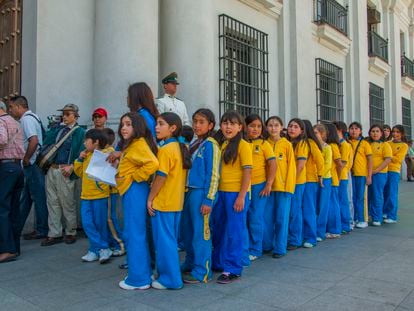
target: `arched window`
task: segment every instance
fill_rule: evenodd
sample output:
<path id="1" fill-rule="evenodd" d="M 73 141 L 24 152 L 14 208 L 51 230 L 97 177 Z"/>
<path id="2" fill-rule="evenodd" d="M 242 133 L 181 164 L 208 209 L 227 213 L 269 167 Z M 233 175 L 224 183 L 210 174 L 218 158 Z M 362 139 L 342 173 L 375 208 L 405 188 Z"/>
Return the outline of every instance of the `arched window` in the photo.
<path id="1" fill-rule="evenodd" d="M 22 0 L 0 0 L 0 99 L 6 100 L 11 96 L 20 94 L 21 74 L 21 30 L 22 20 L 21 8 Z"/>

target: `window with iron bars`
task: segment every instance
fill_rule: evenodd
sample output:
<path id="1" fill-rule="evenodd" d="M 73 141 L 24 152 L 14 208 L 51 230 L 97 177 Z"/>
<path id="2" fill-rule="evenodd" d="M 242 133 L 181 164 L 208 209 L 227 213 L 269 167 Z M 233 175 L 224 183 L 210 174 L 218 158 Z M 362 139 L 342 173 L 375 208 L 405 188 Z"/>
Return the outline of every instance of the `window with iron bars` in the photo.
<path id="1" fill-rule="evenodd" d="M 229 110 L 236 110 L 244 116 L 254 113 L 259 115 L 264 119 L 268 118 L 269 104 L 269 81 L 268 58 L 268 36 L 267 34 L 226 15 L 223 14 L 219 16 L 219 101 L 220 115 Z"/>
<path id="2" fill-rule="evenodd" d="M 369 104 L 370 124 L 371 126 L 375 124 L 380 125 L 384 125 L 384 89 L 372 83 L 369 83 Z"/>
<path id="3" fill-rule="evenodd" d="M 322 59 L 318 58 L 316 61 L 316 89 L 317 111 L 318 122 L 343 121 L 343 72 L 341 68 Z"/>
<path id="4" fill-rule="evenodd" d="M 412 139 L 412 131 L 411 112 L 411 102 L 409 99 L 403 98 L 402 99 L 402 124 L 404 127 L 406 134 L 406 136 L 408 140 Z"/>

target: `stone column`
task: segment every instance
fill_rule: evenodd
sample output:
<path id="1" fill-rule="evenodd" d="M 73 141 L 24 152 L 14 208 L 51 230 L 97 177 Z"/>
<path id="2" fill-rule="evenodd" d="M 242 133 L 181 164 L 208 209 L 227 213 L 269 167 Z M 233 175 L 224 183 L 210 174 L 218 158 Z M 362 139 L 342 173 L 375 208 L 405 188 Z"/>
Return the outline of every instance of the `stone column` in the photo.
<path id="1" fill-rule="evenodd" d="M 366 19 L 367 4 L 366 0 L 360 0 L 357 4 L 350 6 L 350 10 L 349 13 L 353 15 L 352 20 L 353 20 L 352 33 L 351 38 L 353 42 L 351 46 L 353 58 L 354 78 L 351 82 L 354 92 L 351 94 L 352 98 L 352 111 L 346 114 L 351 117 L 348 121 L 352 122 L 356 120 L 361 122 L 364 128 L 369 128 L 369 98 L 368 77 L 367 73 L 368 69 L 368 59 L 367 18 Z"/>
<path id="2" fill-rule="evenodd" d="M 116 1 L 110 0 L 100 0 L 96 1 L 94 54 L 93 99 L 94 107 L 102 106 L 108 109 L 109 117 L 109 125 L 115 127 L 119 122 L 119 118 L 123 113 L 128 111 L 126 98 L 128 85 L 142 80 L 150 86 L 156 96 L 157 92 L 158 74 L 158 0 L 120 0 Z"/>
<path id="3" fill-rule="evenodd" d="M 159 75 L 160 95 L 162 95 L 161 78 L 173 71 L 177 72 L 180 83 L 177 96 L 184 101 L 190 118 L 193 112 L 199 108 L 204 107 L 212 109 L 218 118 L 219 109 L 218 104 L 218 67 L 211 64 L 219 64 L 216 51 L 217 47 L 213 42 L 218 42 L 217 33 L 218 18 L 214 11 L 213 1 L 198 1 L 196 6 L 194 0 L 160 0 L 160 66 Z"/>

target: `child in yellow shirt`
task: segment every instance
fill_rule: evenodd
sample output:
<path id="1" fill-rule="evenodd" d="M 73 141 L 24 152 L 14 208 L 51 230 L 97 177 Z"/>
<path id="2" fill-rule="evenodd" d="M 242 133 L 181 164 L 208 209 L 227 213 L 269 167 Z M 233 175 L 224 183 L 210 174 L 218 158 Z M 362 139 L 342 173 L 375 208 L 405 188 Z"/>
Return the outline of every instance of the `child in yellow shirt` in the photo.
<path id="1" fill-rule="evenodd" d="M 387 181 L 384 192 L 384 199 L 385 203 L 383 212 L 385 217 L 384 223 L 392 224 L 397 222 L 398 202 L 398 192 L 400 177 L 401 165 L 408 150 L 408 144 L 406 139 L 404 126 L 400 125 L 395 125 L 392 129 L 392 141 L 388 142 L 390 144 L 392 151 L 392 156 L 391 161 L 388 166 L 388 174 Z"/>
<path id="2" fill-rule="evenodd" d="M 294 151 L 292 145 L 285 137 L 281 137 L 283 126 L 283 122 L 279 116 L 272 116 L 266 121 L 266 125 L 269 136 L 268 141 L 272 148 L 276 157 L 277 164 L 275 180 L 274 180 L 271 193 L 268 199 L 264 214 L 264 227 L 263 250 L 272 252 L 272 257 L 276 259 L 280 258 L 286 255 L 289 224 L 289 219 L 292 197 L 295 190 L 296 178 L 296 164 Z"/>
<path id="3" fill-rule="evenodd" d="M 336 126 L 337 133 L 339 138 L 341 158 L 342 168 L 340 176 L 339 186 L 338 193 L 338 197 L 341 214 L 341 227 L 343 235 L 351 231 L 351 215 L 349 199 L 348 194 L 349 171 L 352 165 L 353 156 L 352 149 L 351 145 L 346 141 L 345 136 L 347 132 L 347 127 L 345 123 L 341 121 L 336 121 L 332 123 Z"/>
<path id="4" fill-rule="evenodd" d="M 253 162 L 252 175 L 251 200 L 249 208 L 247 212 L 248 242 L 246 246 L 248 257 L 244 253 L 243 260 L 243 265 L 247 266 L 253 261 L 262 256 L 264 224 L 263 220 L 265 207 L 272 188 L 272 185 L 275 179 L 276 169 L 276 165 L 275 156 L 271 146 L 263 137 L 264 125 L 259 115 L 253 114 L 246 117 L 245 120 L 247 131 L 247 137 L 252 146 L 252 156 Z"/>
<path id="5" fill-rule="evenodd" d="M 251 180 L 252 164 L 253 166 L 251 145 L 242 139 L 242 135 L 244 126 L 244 120 L 237 111 L 228 111 L 221 116 L 220 127 L 223 137 L 222 144 L 221 177 L 219 185 L 218 201 L 213 209 L 212 223 L 213 241 L 212 266 L 214 270 L 223 271 L 216 281 L 220 284 L 229 284 L 239 279 L 243 271 L 242 260 L 244 241 L 247 236 L 246 219 L 247 210 L 249 205 L 249 195 Z"/>
<path id="6" fill-rule="evenodd" d="M 339 139 L 336 128 L 332 123 L 328 123 L 324 126 L 326 126 L 328 133 L 327 139 L 327 143 L 331 146 L 332 150 L 332 169 L 331 167 L 332 183 L 331 194 L 330 198 L 328 220 L 326 238 L 339 238 L 341 234 L 342 230 L 341 223 L 341 215 L 338 196 L 339 186 L 340 182 L 339 181 L 342 169 L 342 164 L 340 151 L 339 146 Z"/>
<path id="7" fill-rule="evenodd" d="M 309 156 L 306 162 L 306 182 L 304 191 L 302 208 L 303 214 L 303 241 L 304 239 L 303 248 L 311 248 L 317 245 L 317 217 L 316 215 L 317 197 L 319 187 L 322 180 L 322 172 L 324 168 L 324 160 L 322 152 L 322 147 L 318 139 L 315 135 L 311 122 L 308 120 L 303 120 L 309 145 Z"/>
<path id="8" fill-rule="evenodd" d="M 91 129 L 85 133 L 85 150 L 81 152 L 78 159 L 74 163 L 74 173 L 78 176 L 82 178 L 81 207 L 82 226 L 89 240 L 89 246 L 88 253 L 81 258 L 85 262 L 91 262 L 99 259 L 99 263 L 104 263 L 110 260 L 113 251 L 109 248 L 108 235 L 107 217 L 108 205 L 108 199 L 110 194 L 109 185 L 96 181 L 91 178 L 86 174 L 86 170 L 92 157 L 94 150 L 103 150 L 107 144 L 107 138 L 103 131 L 98 129 Z"/>
<path id="9" fill-rule="evenodd" d="M 152 282 L 152 287 L 159 289 L 180 289 L 183 285 L 180 268 L 178 251 L 177 234 L 179 230 L 181 212 L 183 208 L 187 170 L 191 168 L 191 156 L 187 147 L 184 142 L 180 142 L 180 137 L 182 129 L 182 123 L 180 118 L 177 114 L 170 112 L 165 112 L 158 117 L 155 130 L 160 147 L 157 154 L 159 165 L 147 202 L 147 208 L 151 218 L 152 227 L 154 242 L 156 253 L 156 266 L 158 273 L 158 278 Z"/>
<path id="10" fill-rule="evenodd" d="M 288 245 L 287 250 L 294 250 L 303 245 L 303 215 L 302 211 L 303 197 L 306 181 L 306 163 L 309 156 L 309 146 L 305 132 L 305 126 L 302 120 L 294 117 L 288 124 L 288 136 L 293 146 L 296 160 L 296 182 L 295 191 L 292 200 L 290 214 Z"/>
<path id="11" fill-rule="evenodd" d="M 356 223 L 355 227 L 360 229 L 367 228 L 368 225 L 364 216 L 364 202 L 366 186 L 371 184 L 372 170 L 372 150 L 370 144 L 362 137 L 362 125 L 358 122 L 352 122 L 349 127 L 349 142 L 351 145 L 354 156 L 351 170 L 352 176 L 352 197 L 354 209 L 354 219 Z"/>
<path id="12" fill-rule="evenodd" d="M 157 148 L 150 131 L 142 117 L 134 112 L 130 112 L 121 117 L 118 133 L 120 137 L 119 149 L 121 153 L 115 152 L 109 157 L 109 161 L 113 161 L 120 156 L 120 160 L 116 177 L 119 194 L 122 196 L 122 200 L 124 215 L 124 226 L 123 237 L 125 241 L 127 249 L 128 273 L 127 277 L 118 283 L 122 289 L 129 290 L 144 290 L 150 288 L 152 271 L 150 265 L 150 256 L 148 248 L 148 240 L 146 226 L 147 212 L 146 205 L 146 201 L 149 191 L 149 178 L 154 174 L 157 169 L 159 164 L 156 156 Z"/>
<path id="13" fill-rule="evenodd" d="M 328 136 L 328 132 L 326 126 L 322 124 L 318 124 L 314 126 L 314 132 L 322 146 L 322 151 L 324 159 L 324 168 L 322 172 L 322 182 L 319 189 L 318 196 L 317 238 L 318 243 L 319 242 L 323 241 L 326 237 L 327 226 L 329 213 L 329 206 L 332 188 L 332 165 L 333 161 L 332 152 L 332 147 L 327 142 Z"/>
<path id="14" fill-rule="evenodd" d="M 369 140 L 372 151 L 372 170 L 372 183 L 368 187 L 368 203 L 369 215 L 372 217 L 372 226 L 380 226 L 382 221 L 384 201 L 384 191 L 387 179 L 388 166 L 392 159 L 392 150 L 389 143 L 382 141 L 383 133 L 382 127 L 378 125 L 371 125 L 369 132 Z"/>

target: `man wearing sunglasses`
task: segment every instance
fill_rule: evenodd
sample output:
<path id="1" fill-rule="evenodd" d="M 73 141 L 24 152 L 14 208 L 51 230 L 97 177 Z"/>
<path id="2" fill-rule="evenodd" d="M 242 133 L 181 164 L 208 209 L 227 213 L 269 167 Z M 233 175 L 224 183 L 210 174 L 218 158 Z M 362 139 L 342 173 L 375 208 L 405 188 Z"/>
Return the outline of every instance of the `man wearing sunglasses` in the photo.
<path id="1" fill-rule="evenodd" d="M 73 172 L 73 162 L 78 158 L 80 153 L 84 148 L 84 140 L 85 130 L 76 123 L 79 116 L 79 110 L 77 105 L 73 104 L 67 104 L 61 110 L 63 123 L 59 126 L 48 131 L 45 138 L 44 144 L 48 145 L 56 143 L 63 138 L 70 132 L 70 134 L 58 149 L 54 157 L 53 163 L 46 175 L 46 189 L 47 203 L 49 215 L 48 219 L 49 227 L 48 237 L 40 243 L 43 246 L 49 246 L 63 241 L 67 244 L 73 244 L 76 240 L 77 216 L 76 212 L 75 183 L 76 176 Z M 62 234 L 63 229 L 65 233 L 63 238 Z"/>

